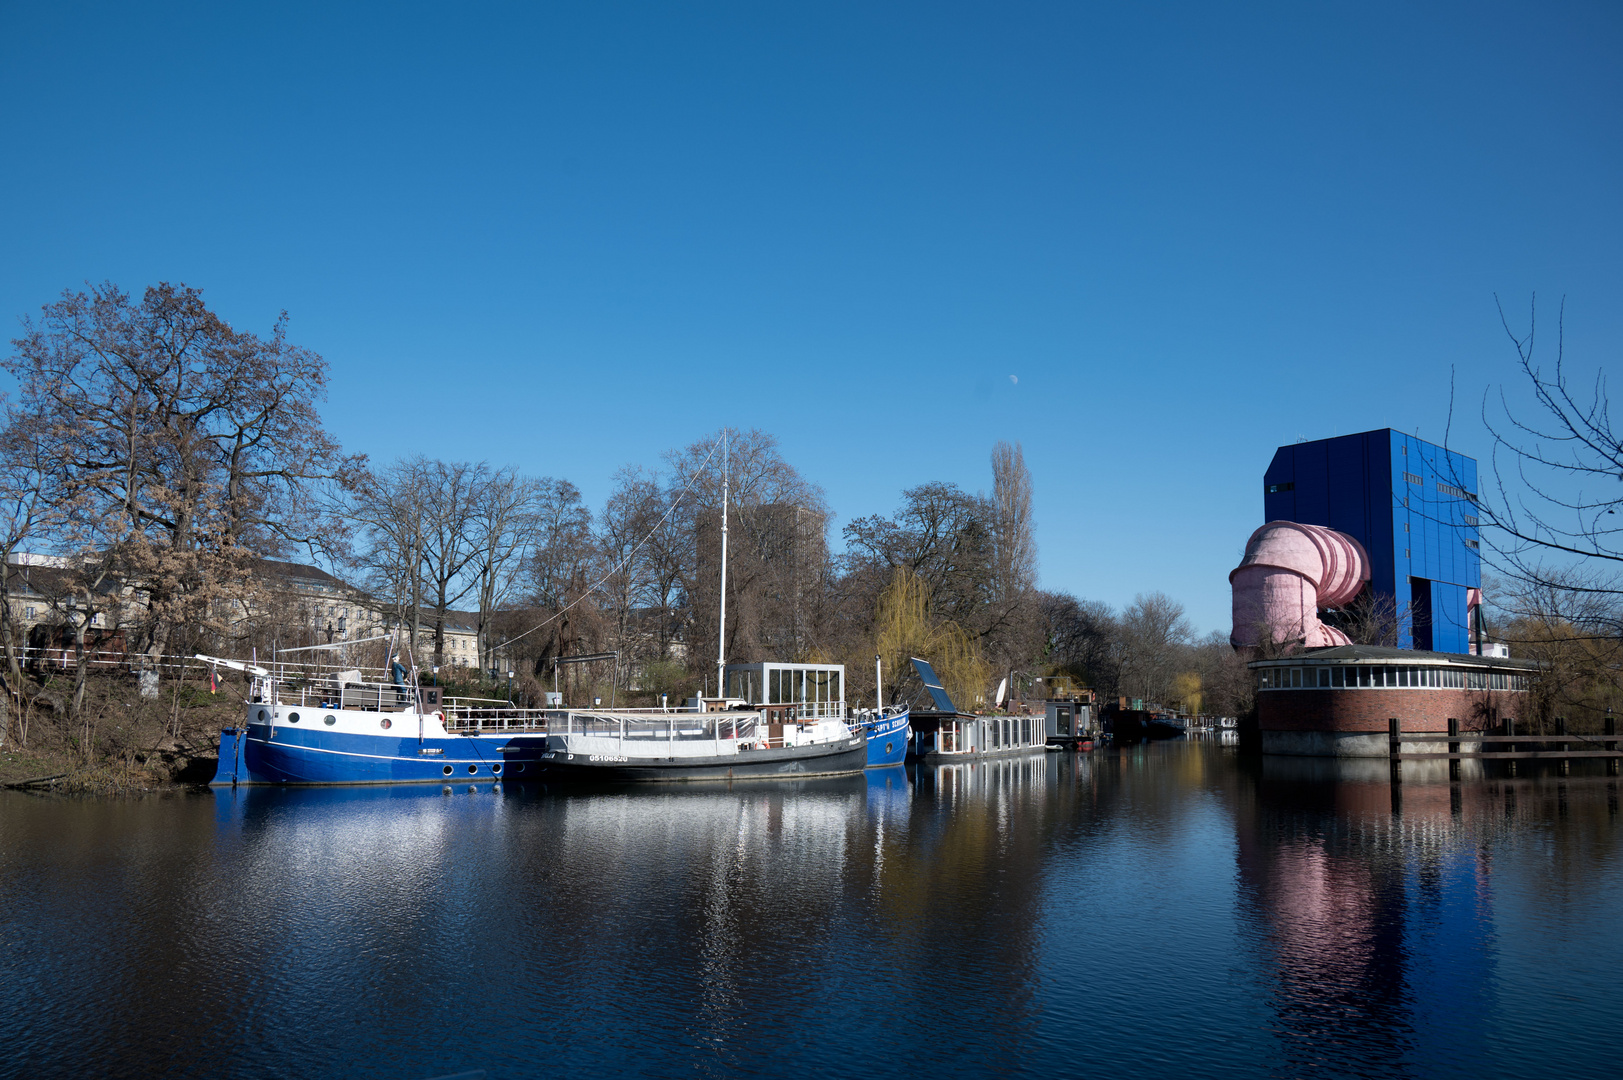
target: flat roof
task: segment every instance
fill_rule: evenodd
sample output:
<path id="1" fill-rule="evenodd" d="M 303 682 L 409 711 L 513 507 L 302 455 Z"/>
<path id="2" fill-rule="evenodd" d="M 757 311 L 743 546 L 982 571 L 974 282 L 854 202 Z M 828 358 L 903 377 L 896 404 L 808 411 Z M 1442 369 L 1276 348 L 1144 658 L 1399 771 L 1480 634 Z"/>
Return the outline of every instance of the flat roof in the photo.
<path id="1" fill-rule="evenodd" d="M 1249 661 L 1248 667 L 1300 666 L 1304 664 L 1345 664 L 1398 663 L 1416 665 L 1446 665 L 1488 669 L 1536 670 L 1539 666 L 1537 661 L 1526 659 L 1491 657 L 1366 645 L 1344 645 L 1308 649 L 1283 657 Z"/>

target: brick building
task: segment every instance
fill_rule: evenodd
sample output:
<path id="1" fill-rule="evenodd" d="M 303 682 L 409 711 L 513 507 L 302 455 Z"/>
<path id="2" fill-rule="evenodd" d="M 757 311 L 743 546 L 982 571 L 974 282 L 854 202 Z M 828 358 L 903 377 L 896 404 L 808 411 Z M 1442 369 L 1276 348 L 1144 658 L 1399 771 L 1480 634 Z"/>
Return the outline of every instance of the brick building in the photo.
<path id="1" fill-rule="evenodd" d="M 1256 677 L 1256 710 L 1264 753 L 1344 757 L 1387 757 L 1389 720 L 1398 717 L 1405 732 L 1447 732 L 1449 718 L 1458 719 L 1461 732 L 1483 732 L 1499 725 L 1505 717 L 1526 717 L 1528 677 L 1538 668 L 1533 661 L 1371 646 L 1350 645 L 1304 650 L 1287 657 L 1252 661 L 1249 665 Z M 1410 745 L 1413 750 L 1446 749 L 1446 743 Z"/>

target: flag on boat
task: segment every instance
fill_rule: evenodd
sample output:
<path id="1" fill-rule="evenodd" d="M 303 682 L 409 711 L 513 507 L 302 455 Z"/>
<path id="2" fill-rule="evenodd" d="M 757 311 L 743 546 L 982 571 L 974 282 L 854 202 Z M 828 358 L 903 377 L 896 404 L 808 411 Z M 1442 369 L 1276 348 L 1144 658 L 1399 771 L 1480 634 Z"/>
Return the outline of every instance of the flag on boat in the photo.
<path id="1" fill-rule="evenodd" d="M 209 684 L 211 693 L 218 693 L 219 685 L 219 678 L 217 672 L 216 665 L 212 662 L 209 667 Z"/>

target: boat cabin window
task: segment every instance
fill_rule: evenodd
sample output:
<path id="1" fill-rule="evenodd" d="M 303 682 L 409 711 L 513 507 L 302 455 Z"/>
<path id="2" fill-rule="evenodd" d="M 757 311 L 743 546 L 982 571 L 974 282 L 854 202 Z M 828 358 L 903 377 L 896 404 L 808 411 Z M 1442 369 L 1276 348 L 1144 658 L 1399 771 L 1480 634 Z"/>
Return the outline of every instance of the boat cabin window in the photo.
<path id="1" fill-rule="evenodd" d="M 801 717 L 844 717 L 844 665 L 769 663 L 731 665 L 727 668 L 725 682 L 728 696 L 742 699 L 753 704 L 794 706 Z"/>

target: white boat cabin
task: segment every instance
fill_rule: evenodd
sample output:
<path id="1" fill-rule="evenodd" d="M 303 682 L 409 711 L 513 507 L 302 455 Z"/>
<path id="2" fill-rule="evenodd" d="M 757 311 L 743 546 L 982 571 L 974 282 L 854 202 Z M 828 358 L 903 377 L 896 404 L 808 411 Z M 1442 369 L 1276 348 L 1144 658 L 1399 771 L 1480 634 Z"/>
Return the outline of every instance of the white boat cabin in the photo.
<path id="1" fill-rule="evenodd" d="M 845 719 L 845 670 L 844 665 L 762 662 L 728 665 L 725 669 L 725 696 L 762 706 L 790 706 L 796 717 Z"/>

